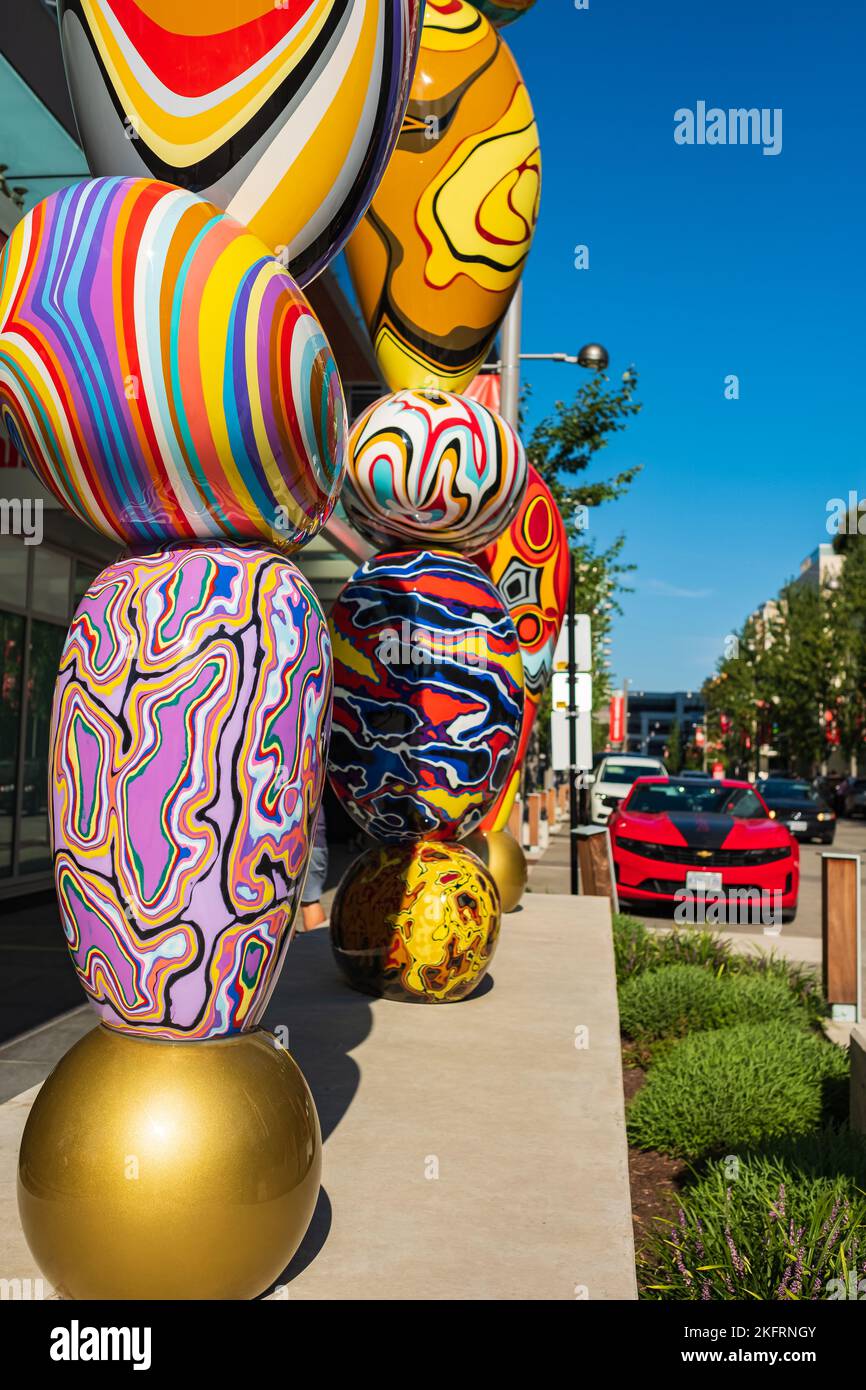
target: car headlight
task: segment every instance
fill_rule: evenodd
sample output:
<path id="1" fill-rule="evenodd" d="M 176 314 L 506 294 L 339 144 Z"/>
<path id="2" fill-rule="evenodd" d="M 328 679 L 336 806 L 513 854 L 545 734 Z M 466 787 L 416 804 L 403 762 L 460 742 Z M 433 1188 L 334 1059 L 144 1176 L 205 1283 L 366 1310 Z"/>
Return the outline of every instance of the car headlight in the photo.
<path id="1" fill-rule="evenodd" d="M 818 812 L 817 817 L 817 821 L 829 821 L 835 819 L 834 813 L 830 812 Z"/>
<path id="2" fill-rule="evenodd" d="M 768 813 L 769 817 L 769 818 L 774 819 L 776 818 L 776 813 L 774 810 L 770 809 Z"/>

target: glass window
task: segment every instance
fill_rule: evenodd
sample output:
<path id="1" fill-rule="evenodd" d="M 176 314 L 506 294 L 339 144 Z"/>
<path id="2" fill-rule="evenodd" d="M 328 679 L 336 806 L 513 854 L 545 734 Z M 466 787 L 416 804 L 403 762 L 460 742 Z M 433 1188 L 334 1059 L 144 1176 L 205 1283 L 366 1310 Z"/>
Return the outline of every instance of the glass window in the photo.
<path id="1" fill-rule="evenodd" d="M 88 565 L 81 561 L 76 561 L 73 596 L 73 609 L 77 607 L 92 582 L 101 571 Z"/>
<path id="2" fill-rule="evenodd" d="M 18 865 L 18 872 L 24 874 L 51 869 L 48 817 L 48 790 L 51 714 L 53 694 L 66 633 L 66 627 L 33 619 L 31 633 L 22 804 Z"/>
<path id="3" fill-rule="evenodd" d="M 0 536 L 0 593 L 4 602 L 22 608 L 27 604 L 27 565 L 28 551 L 32 547 L 26 547 L 20 538 L 12 536 Z"/>
<path id="4" fill-rule="evenodd" d="M 24 617 L 0 611 L 0 877 L 9 877 L 12 868 L 13 830 L 16 793 L 16 769 L 20 734 L 22 665 L 24 636 Z"/>
<path id="5" fill-rule="evenodd" d="M 35 548 L 32 605 L 35 611 L 56 617 L 60 621 L 66 623 L 69 618 L 69 604 L 71 569 L 71 561 L 68 556 L 44 546 Z"/>

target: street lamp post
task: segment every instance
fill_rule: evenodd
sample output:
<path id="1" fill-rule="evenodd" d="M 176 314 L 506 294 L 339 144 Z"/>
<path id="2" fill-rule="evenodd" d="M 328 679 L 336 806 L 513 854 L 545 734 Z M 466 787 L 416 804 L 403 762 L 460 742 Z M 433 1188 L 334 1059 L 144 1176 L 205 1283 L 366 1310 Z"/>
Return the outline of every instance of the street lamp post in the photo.
<path id="1" fill-rule="evenodd" d="M 588 343 L 575 354 L 559 353 L 521 353 L 522 299 L 522 283 L 519 283 L 503 322 L 501 336 L 501 361 L 485 365 L 488 372 L 498 371 L 500 375 L 500 414 L 517 431 L 519 419 L 520 364 L 522 360 L 562 362 L 598 371 L 604 370 L 609 365 L 609 354 L 600 344 Z M 576 578 L 573 556 L 570 551 L 569 594 L 567 615 L 568 631 L 568 692 L 570 861 L 570 892 L 575 896 L 579 891 L 578 837 L 581 820 L 581 801 L 578 789 L 577 742 L 576 604 L 575 584 Z"/>

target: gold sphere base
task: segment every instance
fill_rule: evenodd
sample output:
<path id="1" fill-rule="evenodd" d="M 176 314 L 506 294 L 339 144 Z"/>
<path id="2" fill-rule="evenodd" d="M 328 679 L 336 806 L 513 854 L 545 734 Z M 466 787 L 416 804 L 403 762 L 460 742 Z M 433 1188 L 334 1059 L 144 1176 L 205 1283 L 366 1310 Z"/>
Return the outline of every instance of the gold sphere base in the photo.
<path id="1" fill-rule="evenodd" d="M 513 912 L 519 904 L 526 889 L 528 872 L 526 859 L 521 847 L 507 830 L 474 832 L 460 843 L 482 860 L 494 880 L 499 891 L 503 913 Z"/>
<path id="2" fill-rule="evenodd" d="M 23 1231 L 39 1268 L 62 1296 L 75 1299 L 249 1299 L 265 1291 L 286 1268 L 307 1230 L 318 1197 L 321 1169 L 321 1135 L 314 1101 L 299 1067 L 272 1035 L 260 1030 L 223 1040 L 174 1043 L 136 1038 L 99 1026 L 76 1043 L 52 1072 L 36 1098 L 23 1135 L 19 1161 L 18 1198 Z"/>

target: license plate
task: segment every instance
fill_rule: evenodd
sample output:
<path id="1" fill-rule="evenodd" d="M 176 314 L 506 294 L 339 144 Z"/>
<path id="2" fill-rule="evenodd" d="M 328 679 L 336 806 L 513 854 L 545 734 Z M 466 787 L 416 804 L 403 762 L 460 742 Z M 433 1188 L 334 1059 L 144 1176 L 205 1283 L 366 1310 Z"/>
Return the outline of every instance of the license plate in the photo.
<path id="1" fill-rule="evenodd" d="M 805 822 L 797 821 L 788 822 L 788 827 L 792 832 L 803 833 L 807 830 L 807 825 Z"/>
<path id="2" fill-rule="evenodd" d="M 686 890 L 691 891 L 717 894 L 722 892 L 723 883 L 721 873 L 693 871 L 686 874 Z"/>

